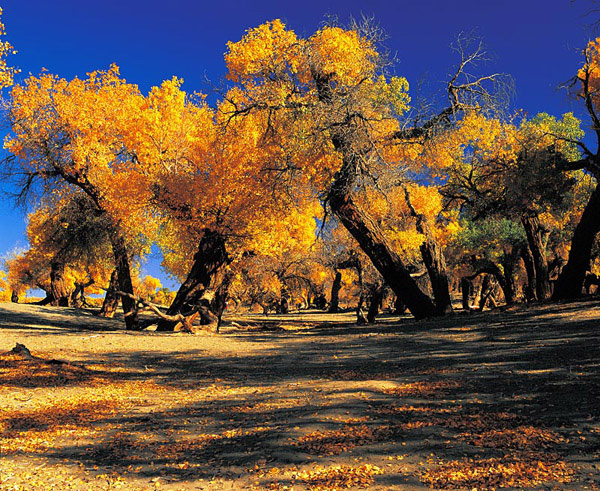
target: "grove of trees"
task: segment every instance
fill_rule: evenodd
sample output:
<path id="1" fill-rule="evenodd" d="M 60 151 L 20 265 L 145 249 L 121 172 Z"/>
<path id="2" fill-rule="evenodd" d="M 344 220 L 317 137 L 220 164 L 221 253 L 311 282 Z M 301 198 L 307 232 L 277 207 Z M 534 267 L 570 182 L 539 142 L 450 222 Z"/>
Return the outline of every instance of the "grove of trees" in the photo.
<path id="1" fill-rule="evenodd" d="M 572 89 L 587 112 L 596 143 L 593 149 L 585 142 L 581 122 L 572 114 L 526 116 L 510 108 L 511 77 L 482 71 L 483 45 L 462 35 L 453 46 L 457 59 L 442 101 L 414 99 L 406 78 L 391 75 L 397 67 L 386 56 L 382 33 L 369 21 L 344 27 L 332 23 L 302 38 L 278 19 L 248 30 L 239 41 L 228 43 L 225 58 L 227 74 L 212 104 L 204 94 L 187 94 L 176 77 L 145 93 L 122 78 L 116 65 L 70 80 L 46 72 L 14 84 L 14 71 L 5 61 L 13 46 L 0 42 L 0 86 L 5 87 L 5 115 L 11 128 L 3 143 L 9 155 L 1 164 L 16 190 L 16 200 L 29 208 L 27 232 L 29 249 L 12 254 L 0 279 L 3 299 L 17 301 L 27 288 L 39 288 L 47 294 L 42 302 L 58 306 L 85 306 L 85 291 L 104 295 L 100 315 L 112 316 L 121 301 L 127 330 L 143 329 L 138 312 L 149 308 L 159 319 L 158 330 L 195 329 L 193 323 L 218 327 L 224 310 L 257 305 L 265 312 L 314 307 L 336 312 L 343 308 L 356 309 L 358 322 L 373 322 L 382 307 L 420 319 L 452 313 L 459 295 L 465 308 L 579 297 L 597 268 L 600 221 L 600 37 L 583 50 L 582 67 L 573 67 Z M 165 271 L 182 284 L 173 296 L 155 278 L 139 278 L 139 266 L 154 244 L 161 249 Z"/>

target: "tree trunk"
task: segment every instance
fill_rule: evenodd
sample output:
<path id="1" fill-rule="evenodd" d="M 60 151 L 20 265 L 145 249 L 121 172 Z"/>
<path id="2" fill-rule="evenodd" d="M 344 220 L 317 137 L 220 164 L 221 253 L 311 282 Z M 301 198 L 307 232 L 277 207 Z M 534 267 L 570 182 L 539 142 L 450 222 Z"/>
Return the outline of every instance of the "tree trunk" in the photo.
<path id="1" fill-rule="evenodd" d="M 501 284 L 505 299 L 506 305 L 513 305 L 515 302 L 515 297 L 516 287 L 515 283 L 516 271 L 516 264 L 518 260 L 518 255 L 514 253 L 506 254 L 502 262 L 502 264 L 504 271 L 504 285 Z"/>
<path id="2" fill-rule="evenodd" d="M 332 285 L 331 294 L 331 300 L 329 306 L 328 313 L 335 313 L 339 312 L 339 294 L 341 286 L 342 275 L 340 271 L 336 271 L 334 281 Z"/>
<path id="3" fill-rule="evenodd" d="M 111 275 L 109 283 L 100 312 L 99 311 L 99 316 L 108 318 L 112 318 L 115 312 L 118 307 L 120 299 L 118 295 L 114 292 L 119 289 L 118 274 L 117 269 L 114 269 Z"/>
<path id="4" fill-rule="evenodd" d="M 549 278 L 547 257 L 545 247 L 542 236 L 542 228 L 537 214 L 530 214 L 522 217 L 521 222 L 525 230 L 529 247 L 533 260 L 536 276 L 535 288 L 536 294 L 538 300 L 546 300 L 550 298 L 552 294 Z"/>
<path id="5" fill-rule="evenodd" d="M 218 333 L 220 329 L 223 314 L 226 308 L 228 299 L 229 289 L 234 277 L 234 274 L 230 269 L 224 274 L 220 284 L 216 291 L 211 307 L 218 320 L 216 328 L 216 332 Z"/>
<path id="6" fill-rule="evenodd" d="M 16 291 L 13 290 L 11 296 L 11 302 L 14 303 L 19 303 L 19 297 Z"/>
<path id="7" fill-rule="evenodd" d="M 129 330 L 139 330 L 139 324 L 137 304 L 133 298 L 134 294 L 128 254 L 124 238 L 116 230 L 111 237 L 112 248 L 115 260 L 119 290 L 131 295 L 132 297 L 121 295 L 121 302 L 123 307 L 126 329 Z"/>
<path id="8" fill-rule="evenodd" d="M 71 305 L 77 308 L 80 308 L 87 305 L 85 297 L 85 289 L 93 284 L 94 280 L 91 279 L 86 282 L 75 282 L 75 289 L 71 295 Z"/>
<path id="9" fill-rule="evenodd" d="M 426 239 L 420 247 L 422 258 L 428 272 L 434 297 L 436 310 L 439 315 L 447 314 L 453 312 L 449 288 L 449 284 L 445 260 L 442 250 L 434 240 L 426 236 Z"/>
<path id="10" fill-rule="evenodd" d="M 329 193 L 329 202 L 332 210 L 344 226 L 356 240 L 393 291 L 404 303 L 415 318 L 420 319 L 435 316 L 438 312 L 430 298 L 420 290 L 400 258 L 374 221 L 354 202 L 351 196 L 353 179 L 348 180 L 347 173 L 351 172 L 345 164 L 338 173 Z"/>
<path id="11" fill-rule="evenodd" d="M 374 323 L 381 307 L 385 294 L 385 286 L 382 284 L 376 284 L 369 287 L 368 302 L 368 309 L 366 318 L 368 323 Z"/>
<path id="12" fill-rule="evenodd" d="M 472 281 L 470 277 L 462 277 L 460 281 L 460 285 L 462 298 L 462 306 L 463 310 L 468 311 L 470 310 L 470 299 L 473 289 L 473 285 Z"/>
<path id="13" fill-rule="evenodd" d="M 68 307 L 70 304 L 70 293 L 64 276 L 65 266 L 64 262 L 52 260 L 51 265 L 51 270 L 50 277 L 51 285 L 50 290 L 52 298 L 51 305 L 54 306 Z"/>
<path id="14" fill-rule="evenodd" d="M 205 229 L 197 251 L 194 256 L 194 261 L 191 269 L 184 283 L 181 285 L 173 302 L 167 311 L 168 315 L 185 314 L 189 310 L 193 311 L 198 306 L 194 301 L 202 297 L 204 291 L 209 287 L 214 276 L 221 266 L 225 264 L 228 258 L 225 246 L 225 238 L 219 233 L 209 229 Z M 171 331 L 175 328 L 175 323 L 163 320 L 160 320 L 157 330 L 162 331 Z"/>
<path id="15" fill-rule="evenodd" d="M 563 269 L 556 282 L 553 297 L 554 300 L 574 298 L 581 296 L 585 275 L 590 268 L 592 247 L 595 239 L 600 229 L 600 184 L 598 184 L 587 203 L 580 220 L 574 232 L 569 253 L 567 264 Z"/>
<path id="16" fill-rule="evenodd" d="M 445 260 L 443 252 L 435 240 L 427 219 L 423 214 L 417 212 L 412 204 L 407 187 L 403 186 L 406 203 L 412 215 L 416 220 L 416 228 L 418 232 L 424 235 L 425 240 L 420 247 L 421 255 L 429 276 L 434 298 L 436 310 L 439 315 L 443 315 L 452 312 L 452 306 L 449 288 L 449 282 Z"/>
<path id="17" fill-rule="evenodd" d="M 369 144 L 360 142 L 369 140 L 361 123 L 350 118 L 336 128 L 331 127 L 329 133 L 333 147 L 341 154 L 343 161 L 340 169 L 336 173 L 328 194 L 328 202 L 333 212 L 347 230 L 357 241 L 362 250 L 367 254 L 376 268 L 393 291 L 404 303 L 416 319 L 420 319 L 436 315 L 437 311 L 431 299 L 420 290 L 400 258 L 375 222 L 353 201 L 352 196 L 359 177 L 362 164 L 361 158 L 372 150 Z M 314 73 L 317 91 L 319 100 L 333 111 L 333 90 L 330 76 L 321 76 Z"/>
<path id="18" fill-rule="evenodd" d="M 526 272 L 527 278 L 527 284 L 524 289 L 524 293 L 526 302 L 530 302 L 536 300 L 535 287 L 536 281 L 536 277 L 534 265 L 532 256 L 530 250 L 528 246 L 523 246 L 520 252 Z"/>
<path id="19" fill-rule="evenodd" d="M 406 311 L 406 307 L 402 301 L 399 297 L 396 297 L 394 301 L 394 315 L 403 315 Z"/>

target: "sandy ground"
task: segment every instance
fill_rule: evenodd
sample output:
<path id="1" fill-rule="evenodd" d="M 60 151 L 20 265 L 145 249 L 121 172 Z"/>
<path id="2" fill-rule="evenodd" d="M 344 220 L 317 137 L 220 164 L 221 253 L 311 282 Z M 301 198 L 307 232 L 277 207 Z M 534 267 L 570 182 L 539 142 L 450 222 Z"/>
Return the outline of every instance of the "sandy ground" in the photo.
<path id="1" fill-rule="evenodd" d="M 0 353 L 9 351 L 17 342 L 26 345 L 40 361 L 20 361 L 6 356 L 0 367 L 0 489 L 208 489 L 339 489 L 354 488 L 418 490 L 434 487 L 450 489 L 600 489 L 600 302 L 591 301 L 461 315 L 424 322 L 384 317 L 376 326 L 353 326 L 353 314 L 302 313 L 283 316 L 229 315 L 223 333 L 198 335 L 124 332 L 121 321 L 96 318 L 91 313 L 69 309 L 0 303 Z M 69 364 L 47 364 L 52 358 Z"/>

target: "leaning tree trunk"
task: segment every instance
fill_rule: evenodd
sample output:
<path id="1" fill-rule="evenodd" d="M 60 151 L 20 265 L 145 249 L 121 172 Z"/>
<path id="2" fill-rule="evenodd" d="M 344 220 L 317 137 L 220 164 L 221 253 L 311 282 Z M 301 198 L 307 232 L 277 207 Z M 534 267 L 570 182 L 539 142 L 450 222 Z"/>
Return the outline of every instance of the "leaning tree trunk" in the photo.
<path id="1" fill-rule="evenodd" d="M 548 300 L 552 295 L 552 291 L 549 277 L 547 256 L 542 237 L 542 228 L 537 214 L 528 214 L 521 217 L 521 222 L 525 230 L 529 247 L 532 255 L 536 275 L 535 292 L 538 300 Z"/>
<path id="2" fill-rule="evenodd" d="M 396 295 L 404 303 L 415 318 L 419 319 L 433 316 L 437 314 L 437 310 L 430 298 L 420 290 L 402 261 L 380 229 L 370 216 L 355 203 L 351 196 L 354 181 L 352 167 L 358 164 L 348 161 L 342 167 L 337 174 L 329 194 L 329 203 L 333 212 L 348 231 L 355 238 L 362 249 L 369 257 L 376 268 Z"/>
<path id="3" fill-rule="evenodd" d="M 101 309 L 98 315 L 102 317 L 112 318 L 119 304 L 120 298 L 115 292 L 119 290 L 118 273 L 116 268 L 111 274 L 108 288 L 105 295 Z"/>
<path id="4" fill-rule="evenodd" d="M 365 130 L 363 124 L 350 117 L 337 127 L 331 127 L 329 131 L 332 145 L 342 155 L 342 165 L 336 174 L 328 194 L 328 201 L 333 212 L 347 230 L 357 241 L 362 250 L 368 255 L 373 264 L 393 291 L 398 296 L 417 319 L 434 316 L 438 312 L 430 298 L 420 290 L 402 261 L 380 229 L 370 216 L 355 203 L 352 196 L 360 174 L 361 160 L 370 150 L 369 144 L 364 144 Z M 333 89 L 331 76 L 314 74 L 319 101 L 329 106 L 333 104 Z M 355 145 L 363 145 L 357 149 Z M 331 110 L 336 112 L 332 105 Z"/>
<path id="5" fill-rule="evenodd" d="M 50 283 L 51 281 L 50 291 L 52 298 L 51 305 L 54 306 L 68 307 L 70 304 L 70 292 L 68 288 L 67 282 L 64 276 L 65 268 L 65 264 L 61 261 L 53 260 L 51 264 Z"/>
<path id="6" fill-rule="evenodd" d="M 121 302 L 123 307 L 126 329 L 129 330 L 139 330 L 140 326 L 139 324 L 137 303 L 135 299 L 131 275 L 129 259 L 125 242 L 123 236 L 115 232 L 111 239 L 117 274 L 119 290 L 129 295 L 121 295 Z"/>
<path id="7" fill-rule="evenodd" d="M 571 247 L 567 263 L 563 269 L 556 282 L 553 296 L 553 300 L 557 300 L 580 297 L 586 273 L 589 270 L 591 261 L 591 252 L 594 241 L 600 229 L 600 184 L 598 184 L 591 196 L 584 210 L 580 220 L 575 230 L 571 243 Z"/>
<path id="8" fill-rule="evenodd" d="M 209 287 L 214 276 L 221 267 L 226 263 L 228 258 L 225 246 L 225 239 L 220 233 L 209 229 L 205 229 L 197 251 L 194 256 L 194 261 L 191 269 L 186 279 L 179 289 L 173 302 L 167 311 L 167 315 L 174 316 L 180 314 L 185 314 L 186 307 L 193 310 L 194 306 L 194 299 L 201 298 L 204 291 Z M 171 321 L 161 320 L 158 325 L 157 330 L 162 331 L 172 331 L 175 327 L 176 323 Z"/>
<path id="9" fill-rule="evenodd" d="M 328 310 L 329 313 L 335 313 L 339 312 L 339 294 L 341 287 L 342 276 L 341 272 L 336 270 L 334 281 L 332 285 L 331 294 L 331 299 Z"/>

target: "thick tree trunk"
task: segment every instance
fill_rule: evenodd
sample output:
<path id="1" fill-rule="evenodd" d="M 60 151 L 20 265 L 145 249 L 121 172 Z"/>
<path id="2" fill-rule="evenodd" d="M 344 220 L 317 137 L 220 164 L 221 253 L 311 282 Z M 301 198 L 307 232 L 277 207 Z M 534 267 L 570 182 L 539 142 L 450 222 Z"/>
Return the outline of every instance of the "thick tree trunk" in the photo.
<path id="1" fill-rule="evenodd" d="M 99 316 L 108 318 L 112 318 L 119 304 L 120 297 L 114 292 L 119 289 L 118 274 L 117 268 L 111 274 L 108 289 L 106 292 L 101 309 L 99 313 Z"/>
<path id="2" fill-rule="evenodd" d="M 191 269 L 185 281 L 180 287 L 174 300 L 167 312 L 168 315 L 186 314 L 188 310 L 193 312 L 195 307 L 198 307 L 197 302 L 203 295 L 204 291 L 209 287 L 214 276 L 217 272 L 227 261 L 227 256 L 224 237 L 220 233 L 207 229 L 205 229 L 197 251 L 194 256 L 194 261 Z M 175 323 L 163 320 L 160 320 L 157 330 L 162 331 L 171 331 L 175 328 Z"/>
<path id="3" fill-rule="evenodd" d="M 449 289 L 449 284 L 445 260 L 442 250 L 432 238 L 426 236 L 426 239 L 420 247 L 422 258 L 427 269 L 431 284 L 437 313 L 443 315 L 453 311 Z"/>
<path id="4" fill-rule="evenodd" d="M 332 285 L 331 294 L 331 299 L 328 310 L 329 313 L 335 313 L 339 312 L 339 293 L 341 289 L 341 285 L 342 275 L 340 271 L 336 271 L 334 281 Z"/>
<path id="5" fill-rule="evenodd" d="M 62 261 L 51 261 L 51 267 L 50 280 L 51 282 L 50 291 L 52 298 L 51 305 L 54 306 L 68 307 L 70 304 L 70 292 L 68 288 L 67 283 L 64 277 L 65 265 Z"/>
<path id="6" fill-rule="evenodd" d="M 137 304 L 133 297 L 134 293 L 132 281 L 128 254 L 124 238 L 118 232 L 114 232 L 111 239 L 113 252 L 115 260 L 119 290 L 130 295 L 132 297 L 121 295 L 121 302 L 123 307 L 126 329 L 129 330 L 139 330 L 139 324 Z"/>
<path id="7" fill-rule="evenodd" d="M 350 194 L 352 190 L 345 175 L 345 171 L 343 167 L 336 177 L 329 194 L 329 202 L 332 210 L 344 226 L 356 240 L 393 291 L 407 307 L 414 317 L 418 319 L 435 316 L 438 312 L 430 298 L 420 290 L 400 258 L 374 221 L 354 202 Z"/>
<path id="8" fill-rule="evenodd" d="M 335 129 L 332 125 L 329 131 L 333 146 L 342 156 L 343 162 L 332 183 L 328 195 L 328 201 L 333 212 L 347 230 L 357 241 L 360 247 L 367 255 L 393 291 L 398 296 L 417 319 L 435 316 L 437 311 L 431 299 L 420 290 L 400 258 L 375 222 L 352 200 L 352 194 L 359 178 L 362 158 L 370 152 L 369 141 L 362 123 L 349 118 Z M 319 101 L 330 106 L 333 102 L 333 91 L 331 77 L 314 74 Z"/>
<path id="9" fill-rule="evenodd" d="M 552 291 L 549 279 L 548 264 L 546 250 L 542 237 L 542 228 L 538 216 L 534 214 L 522 216 L 521 222 L 525 230 L 530 251 L 532 255 L 536 276 L 535 288 L 536 294 L 538 300 L 546 300 L 551 297 Z"/>
<path id="10" fill-rule="evenodd" d="M 563 269 L 556 282 L 553 297 L 554 300 L 574 298 L 581 296 L 585 275 L 590 267 L 592 246 L 597 235 L 600 230 L 600 184 L 598 184 L 591 196 L 584 210 L 580 220 L 575 230 L 571 243 L 571 247 L 567 263 Z"/>
<path id="11" fill-rule="evenodd" d="M 14 303 L 19 303 L 19 297 L 16 291 L 12 291 L 11 296 L 11 302 Z"/>

